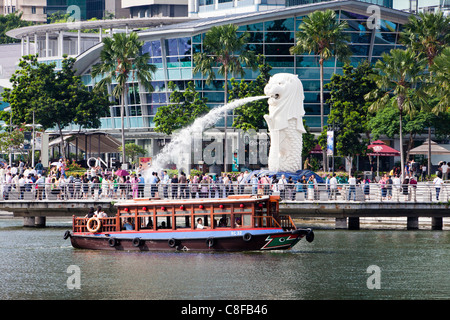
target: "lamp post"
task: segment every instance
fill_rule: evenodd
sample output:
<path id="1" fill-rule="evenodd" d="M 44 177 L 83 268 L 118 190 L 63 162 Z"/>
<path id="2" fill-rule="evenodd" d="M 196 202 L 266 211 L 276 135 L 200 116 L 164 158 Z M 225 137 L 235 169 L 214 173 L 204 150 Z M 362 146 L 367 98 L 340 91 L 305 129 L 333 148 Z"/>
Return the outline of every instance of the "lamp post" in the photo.
<path id="1" fill-rule="evenodd" d="M 33 169 L 35 165 L 34 157 L 35 149 L 35 127 L 41 127 L 41 125 L 39 124 L 35 124 L 35 113 L 33 109 L 33 121 L 32 125 L 25 125 L 28 127 L 32 126 L 32 147 L 31 164 Z"/>

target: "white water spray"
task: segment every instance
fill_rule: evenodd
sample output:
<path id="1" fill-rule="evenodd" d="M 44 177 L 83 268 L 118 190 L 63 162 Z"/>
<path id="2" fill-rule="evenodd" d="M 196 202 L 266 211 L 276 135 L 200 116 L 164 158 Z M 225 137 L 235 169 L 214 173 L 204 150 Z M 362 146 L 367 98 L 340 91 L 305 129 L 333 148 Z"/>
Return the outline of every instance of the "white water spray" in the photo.
<path id="1" fill-rule="evenodd" d="M 195 120 L 193 124 L 181 130 L 173 135 L 170 143 L 166 145 L 157 156 L 153 159 L 151 167 L 146 170 L 145 177 L 148 178 L 154 172 L 160 173 L 165 167 L 165 166 L 171 162 L 173 158 L 179 156 L 182 151 L 189 150 L 189 154 L 190 156 L 191 140 L 194 133 L 201 133 L 206 129 L 214 125 L 219 119 L 223 117 L 225 113 L 247 103 L 266 98 L 269 96 L 258 96 L 256 97 L 249 97 L 233 101 L 220 107 L 214 108 L 207 114 Z"/>

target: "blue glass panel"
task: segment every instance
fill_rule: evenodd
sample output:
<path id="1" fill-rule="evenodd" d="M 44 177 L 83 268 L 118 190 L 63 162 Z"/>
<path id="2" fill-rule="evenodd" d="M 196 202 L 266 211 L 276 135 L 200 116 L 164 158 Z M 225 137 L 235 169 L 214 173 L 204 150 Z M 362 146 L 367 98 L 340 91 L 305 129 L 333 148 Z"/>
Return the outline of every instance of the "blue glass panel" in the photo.
<path id="1" fill-rule="evenodd" d="M 238 30 L 241 31 L 262 31 L 263 29 L 263 23 L 255 23 L 257 24 L 244 25 L 239 27 Z"/>
<path id="2" fill-rule="evenodd" d="M 264 22 L 264 30 L 269 31 L 273 30 L 282 31 L 284 30 L 289 31 L 293 31 L 294 29 L 294 18 L 286 18 L 288 19 L 283 19 L 271 21 Z"/>
<path id="3" fill-rule="evenodd" d="M 291 46 L 294 45 L 295 33 L 293 32 L 265 32 L 264 34 L 264 38 L 266 43 L 289 43 Z"/>
<path id="4" fill-rule="evenodd" d="M 371 37 L 371 33 L 370 32 L 362 31 L 360 32 L 349 32 L 346 34 L 350 35 L 350 44 L 355 43 L 359 43 L 370 44 Z"/>
<path id="5" fill-rule="evenodd" d="M 397 48 L 395 46 L 381 45 L 374 45 L 373 48 L 373 56 L 381 56 L 382 53 L 389 53 L 391 49 Z"/>
<path id="6" fill-rule="evenodd" d="M 266 56 L 266 63 L 267 63 L 273 67 L 289 67 L 293 68 L 294 66 L 294 56 Z"/>
<path id="7" fill-rule="evenodd" d="M 246 45 L 245 50 L 254 51 L 256 55 L 257 54 L 263 54 L 263 45 L 261 44 L 251 44 L 251 43 Z"/>
<path id="8" fill-rule="evenodd" d="M 369 45 L 350 45 L 349 47 L 353 54 L 353 55 L 360 56 L 367 56 L 369 55 L 369 51 L 370 47 Z"/>
<path id="9" fill-rule="evenodd" d="M 312 127 L 320 127 L 321 125 L 321 121 L 320 116 L 307 116 L 305 115 L 303 119 L 305 119 L 306 123 L 307 126 Z M 325 120 L 324 123 L 326 123 Z"/>
<path id="10" fill-rule="evenodd" d="M 151 56 L 154 57 L 158 57 L 162 56 L 161 51 L 161 45 L 160 41 L 151 41 Z"/>
<path id="11" fill-rule="evenodd" d="M 182 68 L 180 69 L 181 73 L 181 78 L 187 80 L 191 80 L 192 78 L 192 69 L 190 68 Z"/>
<path id="12" fill-rule="evenodd" d="M 248 43 L 262 43 L 263 41 L 263 35 L 265 35 L 261 32 L 249 32 L 250 35 L 248 39 Z"/>
<path id="13" fill-rule="evenodd" d="M 193 43 L 201 43 L 202 37 L 203 34 L 200 34 L 193 36 Z"/>
<path id="14" fill-rule="evenodd" d="M 289 49 L 294 45 L 290 44 L 287 45 L 283 44 L 268 44 L 264 46 L 265 51 L 265 55 L 269 56 L 270 55 L 281 55 L 290 56 L 290 52 Z"/>
<path id="15" fill-rule="evenodd" d="M 191 53 L 191 38 L 189 37 L 185 37 L 181 38 L 178 38 L 177 43 L 178 41 L 178 54 L 181 55 L 190 55 Z"/>
<path id="16" fill-rule="evenodd" d="M 374 44 L 394 44 L 396 43 L 397 35 L 396 33 L 383 33 L 377 30 L 375 34 Z"/>

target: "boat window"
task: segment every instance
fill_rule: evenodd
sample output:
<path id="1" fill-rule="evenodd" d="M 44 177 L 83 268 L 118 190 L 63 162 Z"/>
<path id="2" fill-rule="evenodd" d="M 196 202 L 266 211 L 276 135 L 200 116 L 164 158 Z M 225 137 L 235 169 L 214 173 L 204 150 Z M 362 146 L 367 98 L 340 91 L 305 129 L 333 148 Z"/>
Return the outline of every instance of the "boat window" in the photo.
<path id="1" fill-rule="evenodd" d="M 171 229 L 171 217 L 169 216 L 163 217 L 160 216 L 156 217 L 156 228 L 159 229 Z"/>
<path id="2" fill-rule="evenodd" d="M 195 219 L 194 224 L 195 222 L 195 229 L 198 229 L 197 226 L 199 222 L 198 218 L 202 220 L 202 224 L 204 227 L 211 228 L 210 220 L 210 216 L 208 215 L 198 215 L 194 217 Z"/>
<path id="3" fill-rule="evenodd" d="M 231 216 L 228 214 L 215 214 L 214 216 L 215 226 L 219 228 L 227 227 L 231 227 Z"/>
<path id="4" fill-rule="evenodd" d="M 191 228 L 191 216 L 176 216 L 175 219 L 175 225 L 176 229 L 185 228 Z"/>
<path id="5" fill-rule="evenodd" d="M 153 229 L 153 218 L 149 216 L 145 217 L 141 217 L 139 218 L 140 222 L 140 229 Z"/>
<path id="6" fill-rule="evenodd" d="M 235 228 L 246 227 L 251 227 L 251 215 L 247 214 L 236 214 L 234 215 L 235 219 Z"/>

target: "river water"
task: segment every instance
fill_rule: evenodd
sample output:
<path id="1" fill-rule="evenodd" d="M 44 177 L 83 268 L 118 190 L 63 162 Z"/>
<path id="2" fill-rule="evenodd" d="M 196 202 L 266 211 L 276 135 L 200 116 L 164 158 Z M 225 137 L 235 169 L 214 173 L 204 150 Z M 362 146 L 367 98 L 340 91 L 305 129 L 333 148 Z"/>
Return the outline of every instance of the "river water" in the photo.
<path id="1" fill-rule="evenodd" d="M 63 240 L 63 233 L 70 228 L 71 221 L 66 219 L 47 219 L 47 228 L 22 228 L 22 219 L 2 218 L 0 222 L 0 299 L 51 300 L 131 299 L 172 300 L 306 300 L 342 299 L 351 300 L 422 299 L 420 300 L 450 299 L 450 232 L 423 230 L 414 231 L 398 230 L 359 230 L 355 231 L 326 229 L 315 230 L 315 240 L 311 243 L 302 240 L 289 252 L 215 253 L 142 253 L 81 250 L 72 248 L 69 240 Z M 72 281 L 75 274 L 79 282 Z M 73 286 L 79 283 L 79 289 Z"/>

